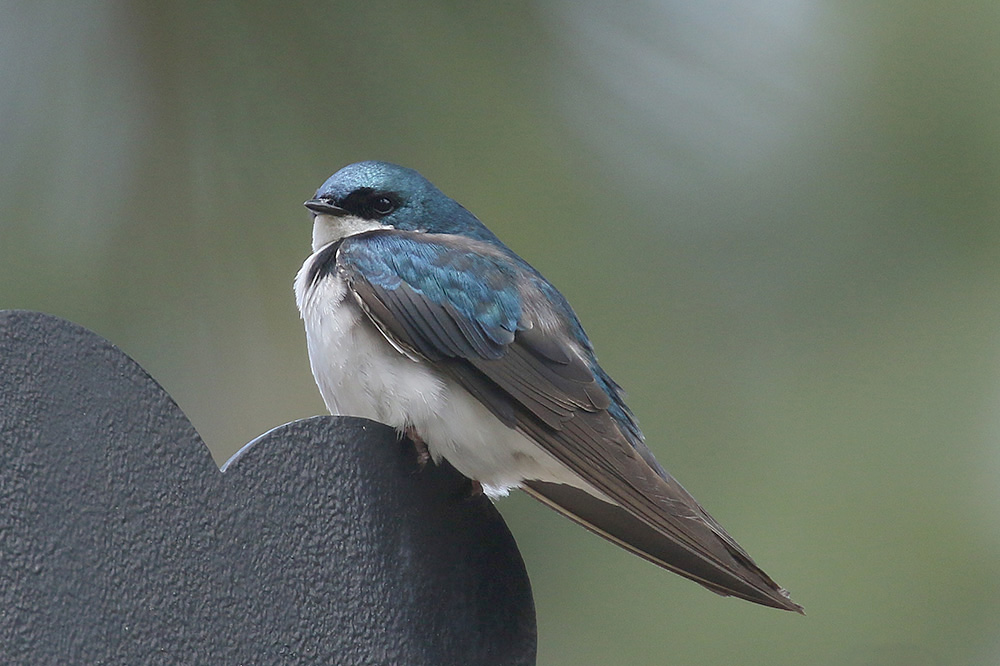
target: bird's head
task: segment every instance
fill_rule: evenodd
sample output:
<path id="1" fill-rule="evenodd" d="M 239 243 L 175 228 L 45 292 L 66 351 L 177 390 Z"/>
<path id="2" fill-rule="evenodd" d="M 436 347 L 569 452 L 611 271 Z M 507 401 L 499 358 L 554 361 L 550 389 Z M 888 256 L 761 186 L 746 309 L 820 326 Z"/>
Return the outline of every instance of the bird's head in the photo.
<path id="1" fill-rule="evenodd" d="M 329 243 L 354 234 L 385 228 L 432 233 L 456 234 L 493 243 L 499 243 L 496 237 L 470 213 L 459 204 L 444 194 L 415 170 L 381 161 L 364 161 L 345 166 L 330 177 L 304 205 L 314 214 L 313 247 L 314 252 Z"/>

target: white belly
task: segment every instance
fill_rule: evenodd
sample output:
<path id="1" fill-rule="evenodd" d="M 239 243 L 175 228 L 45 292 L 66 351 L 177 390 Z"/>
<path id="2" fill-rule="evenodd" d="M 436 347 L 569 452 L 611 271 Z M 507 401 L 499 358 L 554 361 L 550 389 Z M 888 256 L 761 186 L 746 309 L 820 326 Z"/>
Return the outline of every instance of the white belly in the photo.
<path id="1" fill-rule="evenodd" d="M 395 349 L 368 319 L 357 304 L 340 278 L 331 274 L 310 288 L 305 279 L 311 256 L 296 277 L 295 289 L 298 306 L 304 322 L 311 368 L 327 408 L 334 414 L 364 417 L 390 425 L 400 431 L 412 426 L 425 442 L 435 463 L 445 458 L 462 474 L 481 483 L 486 493 L 493 497 L 502 496 L 525 480 L 535 479 L 569 484 L 598 494 L 594 489 L 527 438 L 504 425 L 457 383 L 424 363 L 415 361 Z"/>

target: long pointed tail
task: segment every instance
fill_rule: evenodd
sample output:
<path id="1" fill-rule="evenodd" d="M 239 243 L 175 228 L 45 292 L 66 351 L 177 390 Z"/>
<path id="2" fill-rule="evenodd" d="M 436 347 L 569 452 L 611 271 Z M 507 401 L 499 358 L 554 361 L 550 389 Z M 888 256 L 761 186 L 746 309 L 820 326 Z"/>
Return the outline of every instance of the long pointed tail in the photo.
<path id="1" fill-rule="evenodd" d="M 522 488 L 535 498 L 597 534 L 658 565 L 690 579 L 723 596 L 734 596 L 759 604 L 804 614 L 803 608 L 791 600 L 786 590 L 780 587 L 741 550 L 734 550 L 721 538 L 712 549 L 717 555 L 722 552 L 726 567 L 698 555 L 619 507 L 600 500 L 585 492 L 567 485 L 528 480 Z"/>

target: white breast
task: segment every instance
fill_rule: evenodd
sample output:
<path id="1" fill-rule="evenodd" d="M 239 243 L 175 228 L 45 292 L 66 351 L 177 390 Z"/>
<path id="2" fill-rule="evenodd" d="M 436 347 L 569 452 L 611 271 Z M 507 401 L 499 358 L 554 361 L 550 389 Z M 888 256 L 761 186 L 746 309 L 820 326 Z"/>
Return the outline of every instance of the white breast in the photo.
<path id="1" fill-rule="evenodd" d="M 316 258 L 316 253 L 306 260 L 295 281 L 296 300 L 304 322 L 311 367 L 323 399 L 332 414 L 364 417 L 390 425 L 400 431 L 412 426 L 425 442 L 434 460 L 446 459 L 465 476 L 479 481 L 489 496 L 499 496 L 526 480 L 535 479 L 565 483 L 599 494 L 581 479 L 521 434 L 507 427 L 458 384 L 423 362 L 415 361 L 395 349 L 368 319 L 339 276 L 330 274 L 313 285 L 308 284 L 309 267 Z"/>

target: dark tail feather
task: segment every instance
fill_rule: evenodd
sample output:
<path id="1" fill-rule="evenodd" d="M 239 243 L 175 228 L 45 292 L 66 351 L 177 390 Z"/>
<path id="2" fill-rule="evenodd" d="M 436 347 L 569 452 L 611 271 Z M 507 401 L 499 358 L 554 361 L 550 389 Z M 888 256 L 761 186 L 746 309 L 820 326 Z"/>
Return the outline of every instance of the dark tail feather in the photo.
<path id="1" fill-rule="evenodd" d="M 731 563 L 730 567 L 723 567 L 696 554 L 633 516 L 620 507 L 604 502 L 581 490 L 567 485 L 527 480 L 523 489 L 537 499 L 597 534 L 656 564 L 690 579 L 723 596 L 734 596 L 763 605 L 804 614 L 802 607 L 791 600 L 787 592 L 779 586 L 748 557 L 743 552 L 735 552 L 720 540 L 719 545 L 725 550 Z"/>

